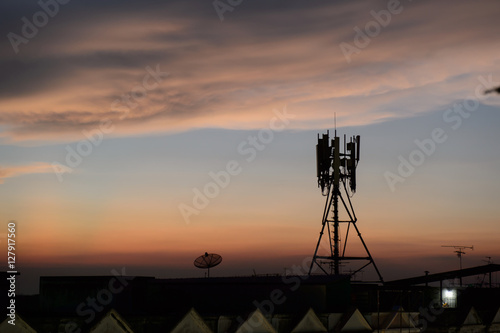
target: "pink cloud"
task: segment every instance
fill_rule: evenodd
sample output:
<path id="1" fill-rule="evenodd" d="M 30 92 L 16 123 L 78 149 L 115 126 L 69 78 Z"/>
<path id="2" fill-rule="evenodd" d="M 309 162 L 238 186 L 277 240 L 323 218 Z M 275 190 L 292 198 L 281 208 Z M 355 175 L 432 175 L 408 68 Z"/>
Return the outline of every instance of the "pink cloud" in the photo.
<path id="1" fill-rule="evenodd" d="M 48 163 L 38 162 L 27 165 L 10 166 L 6 167 L 0 167 L 0 184 L 4 182 L 5 179 L 10 178 L 16 177 L 28 174 L 32 174 L 49 173 L 54 172 L 53 167 Z"/>
<path id="2" fill-rule="evenodd" d="M 375 20 L 369 12 L 384 10 L 383 2 L 376 5 L 371 2 L 303 8 L 300 22 L 294 10 L 258 14 L 263 23 L 258 25 L 249 17 L 222 23 L 215 18 L 199 17 L 194 24 L 192 18 L 179 15 L 133 15 L 124 12 L 93 16 L 91 25 L 84 20 L 66 23 L 65 34 L 57 34 L 54 38 L 34 41 L 34 47 L 40 43 L 39 52 L 24 55 L 28 60 L 15 75 L 11 94 L 0 96 L 0 122 L 6 129 L 2 135 L 8 141 L 75 140 L 81 138 L 81 131 L 92 129 L 103 119 L 110 119 L 118 125 L 112 135 L 124 136 L 157 132 L 173 132 L 202 127 L 215 127 L 253 129 L 265 126 L 273 109 L 287 106 L 298 115 L 292 126 L 296 128 L 315 128 L 328 126 L 334 111 L 342 121 L 341 126 L 367 124 L 394 117 L 407 117 L 436 110 L 466 96 L 476 87 L 478 74 L 495 73 L 499 59 L 497 34 L 486 22 L 497 22 L 496 2 L 486 2 L 480 6 L 464 1 L 439 5 L 432 2 L 405 3 L 401 13 L 392 17 L 391 22 L 347 63 L 339 47 L 340 43 L 353 43 L 356 25 L 363 28 L 368 21 Z M 170 72 L 170 76 L 144 93 L 144 81 L 148 66 Z M 267 30 L 284 24 L 288 29 Z M 142 94 L 141 98 L 123 98 L 135 94 Z"/>

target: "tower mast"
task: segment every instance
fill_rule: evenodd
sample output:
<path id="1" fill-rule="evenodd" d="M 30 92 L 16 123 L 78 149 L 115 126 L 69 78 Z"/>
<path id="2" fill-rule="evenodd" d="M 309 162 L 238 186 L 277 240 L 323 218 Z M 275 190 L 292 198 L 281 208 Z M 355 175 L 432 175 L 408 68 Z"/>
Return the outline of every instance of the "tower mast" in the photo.
<path id="1" fill-rule="evenodd" d="M 309 271 L 310 276 L 315 265 L 328 275 L 327 271 L 321 266 L 322 262 L 333 265 L 333 275 L 340 275 L 341 261 L 365 261 L 364 265 L 351 272 L 351 276 L 371 264 L 375 269 L 380 282 L 384 281 L 356 225 L 357 219 L 354 212 L 349 192 L 354 193 L 356 189 L 356 168 L 359 158 L 360 136 L 351 137 L 348 143 L 345 138 L 342 152 L 341 149 L 340 138 L 336 136 L 336 128 L 334 137 L 330 142 L 329 132 L 318 138 L 318 144 L 316 145 L 318 185 L 326 199 L 322 222 L 322 226 Z M 351 225 L 353 226 L 366 252 L 366 256 L 346 256 L 347 242 Z M 320 254 L 321 243 L 326 227 L 329 238 L 329 248 L 326 254 Z M 347 224 L 347 229 L 342 250 L 341 251 L 340 228 L 341 223 Z M 344 210 L 349 218 L 343 221 L 339 215 L 340 208 Z M 330 232 L 333 228 L 333 238 Z"/>

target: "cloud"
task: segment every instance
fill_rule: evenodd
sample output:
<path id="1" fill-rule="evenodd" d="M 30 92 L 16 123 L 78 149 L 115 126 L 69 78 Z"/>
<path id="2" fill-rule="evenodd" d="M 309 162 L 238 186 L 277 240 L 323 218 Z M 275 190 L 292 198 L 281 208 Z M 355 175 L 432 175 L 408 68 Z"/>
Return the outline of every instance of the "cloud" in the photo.
<path id="1" fill-rule="evenodd" d="M 339 44 L 354 42 L 355 27 L 362 28 L 375 17 L 369 12 L 387 10 L 387 1 L 365 1 L 353 3 L 315 1 L 276 3 L 261 1 L 244 2 L 227 15 L 221 23 L 210 2 L 151 1 L 130 3 L 120 9 L 93 1 L 83 4 L 68 4 L 26 45 L 21 45 L 19 55 L 14 55 L 7 42 L 1 45 L 0 69 L 4 75 L 0 84 L 0 125 L 6 128 L 3 135 L 6 141 L 74 140 L 80 138 L 82 130 L 91 130 L 105 118 L 117 124 L 113 135 L 143 134 L 184 130 L 201 127 L 256 128 L 266 125 L 271 110 L 287 105 L 297 116 L 292 126 L 299 128 L 313 128 L 329 126 L 334 111 L 342 122 L 340 126 L 366 124 L 397 117 L 409 117 L 443 108 L 458 99 L 464 98 L 476 87 L 478 74 L 494 73 L 500 58 L 496 33 L 491 27 L 500 13 L 495 1 L 485 1 L 479 5 L 465 1 L 445 1 L 438 4 L 432 1 L 402 2 L 403 12 L 392 16 L 391 22 L 347 63 Z M 130 96 L 141 91 L 148 67 L 171 73 L 159 85 L 136 98 Z M 10 19 L 1 26 L 6 31 L 19 31 L 22 22 Z M 37 8 L 17 6 L 12 15 L 31 15 Z"/>
<path id="2" fill-rule="evenodd" d="M 0 184 L 4 183 L 4 179 L 16 177 L 28 174 L 50 173 L 54 172 L 53 168 L 50 164 L 43 162 L 34 163 L 27 165 L 23 165 L 3 167 L 0 168 Z"/>

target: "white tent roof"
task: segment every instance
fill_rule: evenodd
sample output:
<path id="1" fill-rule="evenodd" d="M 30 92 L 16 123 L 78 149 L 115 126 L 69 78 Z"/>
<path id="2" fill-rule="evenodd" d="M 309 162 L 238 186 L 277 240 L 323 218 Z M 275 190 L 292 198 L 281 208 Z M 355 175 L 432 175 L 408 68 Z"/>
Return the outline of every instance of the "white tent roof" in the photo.
<path id="1" fill-rule="evenodd" d="M 248 332 L 257 333 L 277 333 L 276 331 L 258 308 L 248 318 L 238 329 L 235 333 L 250 333 Z"/>
<path id="2" fill-rule="evenodd" d="M 198 314 L 193 307 L 181 320 L 171 332 L 172 333 L 196 332 L 205 333 L 212 333 L 212 331 L 206 324 L 199 314 Z"/>
<path id="3" fill-rule="evenodd" d="M 371 331 L 373 330 L 367 321 L 358 309 L 355 309 L 345 323 L 341 328 L 341 332 L 354 332 L 367 331 Z"/>
<path id="4" fill-rule="evenodd" d="M 10 317 L 6 317 L 6 318 L 0 325 L 0 332 L 17 333 L 36 333 L 36 331 L 32 328 L 17 314 L 16 313 L 15 325 L 9 324 L 9 322 L 11 319 Z"/>
<path id="5" fill-rule="evenodd" d="M 480 317 L 474 307 L 471 307 L 462 325 L 482 325 L 483 323 Z"/>
<path id="6" fill-rule="evenodd" d="M 291 332 L 292 333 L 307 332 L 327 332 L 327 330 L 318 317 L 312 308 L 311 307 L 302 319 Z"/>
<path id="7" fill-rule="evenodd" d="M 100 320 L 90 331 L 89 333 L 134 333 L 133 331 L 123 318 L 113 309 L 107 313 L 105 317 Z"/>

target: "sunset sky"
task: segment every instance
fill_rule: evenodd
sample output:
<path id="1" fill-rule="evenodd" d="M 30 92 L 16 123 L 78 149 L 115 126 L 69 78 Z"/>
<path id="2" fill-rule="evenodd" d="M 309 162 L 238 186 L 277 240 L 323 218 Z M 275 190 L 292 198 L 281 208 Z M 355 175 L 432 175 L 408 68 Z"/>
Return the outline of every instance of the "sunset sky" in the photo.
<path id="1" fill-rule="evenodd" d="M 193 266 L 193 260 L 206 251 L 221 254 L 224 262 L 210 273 L 215 276 L 280 273 L 312 256 L 320 229 L 324 198 L 317 186 L 315 158 L 316 135 L 333 129 L 336 112 L 338 134 L 361 135 L 361 157 L 358 167 L 358 188 L 353 200 L 361 233 L 386 280 L 459 268 L 453 250 L 440 245 L 474 245 L 463 258 L 466 267 L 484 264 L 487 256 L 500 263 L 500 176 L 500 95 L 483 91 L 500 85 L 500 41 L 498 34 L 499 2 L 494 0 L 468 1 L 407 0 L 403 1 L 231 1 L 108 1 L 34 1 L 4 1 L 0 3 L 0 203 L 0 240 L 5 246 L 8 221 L 16 220 L 17 263 L 25 293 L 36 292 L 39 275 L 110 275 L 111 270 L 125 268 L 127 274 L 160 277 L 201 277 L 204 273 Z M 208 192 L 210 197 L 200 198 L 199 193 Z"/>

